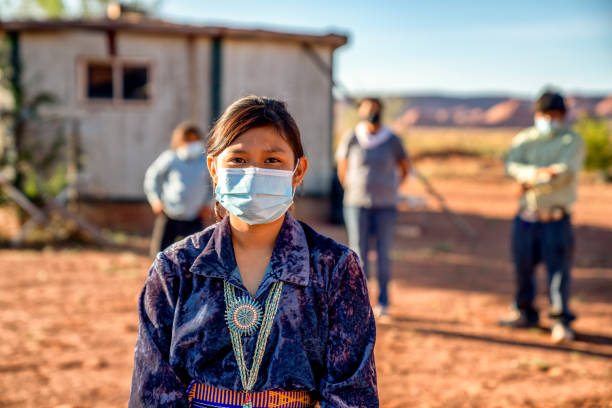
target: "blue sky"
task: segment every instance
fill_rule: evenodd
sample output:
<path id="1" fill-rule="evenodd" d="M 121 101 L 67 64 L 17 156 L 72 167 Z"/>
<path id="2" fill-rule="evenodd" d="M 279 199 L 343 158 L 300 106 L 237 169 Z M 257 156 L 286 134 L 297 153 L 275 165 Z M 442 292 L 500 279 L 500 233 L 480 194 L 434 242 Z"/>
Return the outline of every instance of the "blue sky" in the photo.
<path id="1" fill-rule="evenodd" d="M 390 93 L 435 91 L 465 94 L 486 93 L 509 93 L 521 95 L 533 95 L 546 85 L 552 84 L 566 91 L 601 94 L 612 93 L 612 0 L 535 1 L 393 1 L 340 1 L 308 0 L 263 1 L 243 0 L 224 1 L 192 0 L 165 0 L 160 11 L 163 17 L 183 22 L 221 24 L 236 26 L 277 28 L 303 31 L 348 33 L 350 43 L 336 52 L 335 76 L 351 91 L 380 91 Z"/>
<path id="2" fill-rule="evenodd" d="M 484 0 L 407 0 L 403 1 L 325 0 L 291 0 L 277 1 L 255 0 L 161 0 L 160 17 L 179 22 L 322 33 L 329 31 L 349 34 L 349 43 L 336 51 L 335 77 L 352 92 L 414 93 L 429 92 L 465 94 L 486 94 L 507 93 L 523 96 L 535 96 L 544 86 L 553 85 L 569 93 L 598 94 L 612 94 L 612 0 L 518 0 L 506 1 Z M 64 0 L 70 9 L 75 10 L 80 0 Z M 154 0 L 141 0 L 148 4 Z"/>

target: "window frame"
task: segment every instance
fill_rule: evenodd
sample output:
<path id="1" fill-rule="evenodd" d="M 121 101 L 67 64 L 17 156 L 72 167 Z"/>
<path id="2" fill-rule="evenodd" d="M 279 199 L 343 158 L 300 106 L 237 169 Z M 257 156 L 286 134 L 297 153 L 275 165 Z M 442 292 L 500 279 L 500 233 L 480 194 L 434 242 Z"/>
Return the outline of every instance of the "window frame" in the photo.
<path id="1" fill-rule="evenodd" d="M 155 96 L 153 83 L 155 78 L 154 69 L 154 64 L 150 58 L 134 57 L 94 57 L 83 56 L 78 58 L 77 62 L 78 76 L 77 85 L 78 99 L 80 104 L 86 106 L 101 107 L 99 106 L 141 107 L 151 107 Z M 113 98 L 88 98 L 88 66 L 91 64 L 106 64 L 110 65 L 112 70 L 113 90 Z M 123 98 L 123 67 L 137 67 L 142 65 L 148 69 L 148 98 L 143 100 Z"/>

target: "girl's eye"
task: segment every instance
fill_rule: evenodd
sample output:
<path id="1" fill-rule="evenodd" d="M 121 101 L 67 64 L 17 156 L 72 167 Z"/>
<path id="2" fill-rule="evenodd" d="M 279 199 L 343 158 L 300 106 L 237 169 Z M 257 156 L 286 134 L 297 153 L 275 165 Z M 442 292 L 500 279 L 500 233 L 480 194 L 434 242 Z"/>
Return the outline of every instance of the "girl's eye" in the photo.
<path id="1" fill-rule="evenodd" d="M 273 157 L 269 157 L 271 158 L 266 159 L 266 163 L 281 163 L 281 160 L 277 158 Z"/>
<path id="2" fill-rule="evenodd" d="M 247 162 L 242 158 L 238 157 L 234 157 L 229 159 L 229 162 L 234 163 L 238 163 L 242 164 Z"/>

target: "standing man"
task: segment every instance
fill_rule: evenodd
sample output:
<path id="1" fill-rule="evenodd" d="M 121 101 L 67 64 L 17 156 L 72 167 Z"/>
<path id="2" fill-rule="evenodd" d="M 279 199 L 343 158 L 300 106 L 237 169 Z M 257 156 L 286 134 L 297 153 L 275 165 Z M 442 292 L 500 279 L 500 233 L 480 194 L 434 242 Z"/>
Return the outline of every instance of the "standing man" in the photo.
<path id="1" fill-rule="evenodd" d="M 344 217 L 350 246 L 359 255 L 366 277 L 368 277 L 368 261 L 369 239 L 372 235 L 376 242 L 379 295 L 378 304 L 374 309 L 376 318 L 388 319 L 388 287 L 391 271 L 391 263 L 389 255 L 393 242 L 397 212 L 396 207 L 399 187 L 408 175 L 409 169 L 408 157 L 400 139 L 387 127 L 381 125 L 382 105 L 381 100 L 374 98 L 366 98 L 359 104 L 358 113 L 360 121 L 354 130 L 347 133 L 341 141 L 336 153 L 338 165 L 338 177 L 344 189 Z"/>
<path id="2" fill-rule="evenodd" d="M 501 326 L 521 328 L 538 326 L 539 316 L 534 304 L 536 289 L 534 272 L 537 264 L 543 262 L 547 269 L 550 306 L 550 317 L 553 321 L 551 338 L 554 343 L 571 341 L 574 337 L 570 324 L 575 318 L 568 306 L 570 294 L 570 273 L 573 259 L 574 239 L 570 218 L 572 206 L 576 199 L 577 179 L 584 160 L 584 147 L 582 138 L 568 128 L 564 122 L 567 107 L 561 94 L 547 90 L 536 100 L 535 107 L 534 126 L 520 132 L 514 139 L 507 157 L 506 171 L 516 182 L 516 192 L 519 197 L 519 211 L 514 221 L 512 236 L 512 252 L 517 282 L 514 313 L 511 317 L 500 321 Z"/>

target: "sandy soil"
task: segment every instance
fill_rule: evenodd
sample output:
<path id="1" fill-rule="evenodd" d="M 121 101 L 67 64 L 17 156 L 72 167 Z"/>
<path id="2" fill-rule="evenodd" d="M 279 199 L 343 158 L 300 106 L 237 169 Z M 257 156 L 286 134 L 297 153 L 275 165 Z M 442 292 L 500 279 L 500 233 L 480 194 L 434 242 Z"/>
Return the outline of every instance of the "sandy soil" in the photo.
<path id="1" fill-rule="evenodd" d="M 432 183 L 480 235 L 471 241 L 461 233 L 430 197 L 425 208 L 405 208 L 400 217 L 393 256 L 395 280 L 392 286 L 392 322 L 379 325 L 376 358 L 382 407 L 612 407 L 612 206 L 612 186 L 594 184 L 582 186 L 575 214 L 577 249 L 572 305 L 579 317 L 575 325 L 577 340 L 569 345 L 555 346 L 549 343 L 548 322 L 544 320 L 542 329 L 521 331 L 498 328 L 495 321 L 507 311 L 513 289 L 513 278 L 508 253 L 509 228 L 515 205 L 500 169 L 484 164 L 487 176 L 476 182 L 469 178 L 433 176 Z M 0 250 L 0 407 L 126 407 L 132 368 L 132 355 L 137 326 L 136 300 L 149 267 L 149 258 L 132 253 L 89 249 L 67 250 Z M 345 243 L 345 234 L 341 227 L 319 224 L 315 228 Z M 420 184 L 413 181 L 406 186 L 407 194 L 425 196 Z M 423 173 L 431 174 L 437 163 L 424 161 L 419 167 Z M 546 308 L 545 286 L 540 284 L 539 306 Z M 467 169 L 475 163 L 459 160 L 453 164 Z M 539 273 L 542 283 L 546 274 Z"/>

